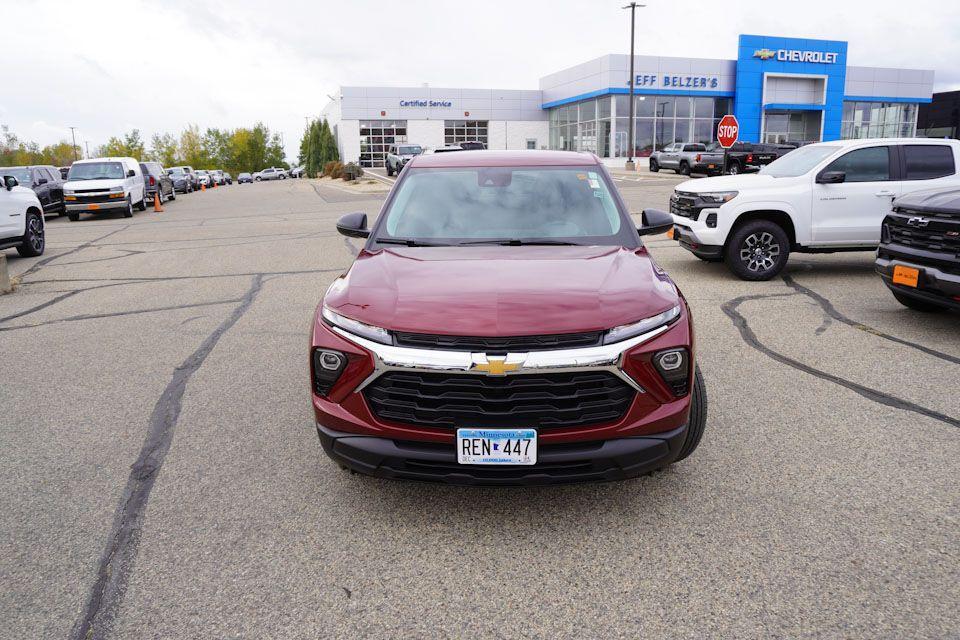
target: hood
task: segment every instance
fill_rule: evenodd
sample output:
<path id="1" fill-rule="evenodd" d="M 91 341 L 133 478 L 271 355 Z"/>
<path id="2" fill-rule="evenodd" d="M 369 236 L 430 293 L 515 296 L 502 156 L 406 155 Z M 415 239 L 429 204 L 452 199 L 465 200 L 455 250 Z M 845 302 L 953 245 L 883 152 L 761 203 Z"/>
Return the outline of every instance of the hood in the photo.
<path id="1" fill-rule="evenodd" d="M 749 189 L 759 189 L 776 186 L 784 186 L 794 178 L 775 178 L 769 175 L 753 174 L 744 175 L 733 175 L 708 177 L 685 181 L 676 186 L 676 190 L 691 193 L 699 193 L 721 191 L 729 191 Z"/>
<path id="2" fill-rule="evenodd" d="M 644 249 L 630 250 L 617 247 L 497 247 L 423 248 L 400 248 L 360 254 L 346 275 L 330 288 L 324 302 L 338 313 L 366 323 L 397 331 L 470 336 L 514 336 L 603 330 L 655 315 L 677 304 L 679 297 L 673 282 L 663 273 Z"/>
<path id="3" fill-rule="evenodd" d="M 68 181 L 64 183 L 63 188 L 66 190 L 110 190 L 111 188 L 124 186 L 125 179 L 119 178 L 117 179 L 108 179 L 86 180 Z"/>
<path id="4" fill-rule="evenodd" d="M 950 189 L 938 188 L 912 192 L 897 199 L 894 203 L 895 207 L 906 209 L 910 211 L 951 214 L 960 213 L 960 189 Z"/>

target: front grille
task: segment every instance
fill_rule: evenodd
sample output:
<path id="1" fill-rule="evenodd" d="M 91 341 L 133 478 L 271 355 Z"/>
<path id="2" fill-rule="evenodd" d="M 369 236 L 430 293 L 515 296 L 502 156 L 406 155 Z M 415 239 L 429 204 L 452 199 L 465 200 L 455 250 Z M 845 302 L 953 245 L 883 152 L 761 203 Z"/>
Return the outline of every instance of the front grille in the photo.
<path id="1" fill-rule="evenodd" d="M 396 341 L 399 346 L 433 349 L 492 352 L 522 352 L 542 350 L 590 347 L 599 345 L 602 333 L 597 331 L 576 333 L 502 337 L 475 337 L 395 332 Z"/>
<path id="2" fill-rule="evenodd" d="M 947 235 L 960 232 L 960 224 L 947 224 L 931 221 L 926 228 L 907 225 L 904 220 L 892 217 L 888 218 L 887 229 L 891 243 L 932 252 L 950 254 L 960 257 L 960 235 Z"/>
<path id="3" fill-rule="evenodd" d="M 495 376 L 404 371 L 385 373 L 370 384 L 363 393 L 377 419 L 414 425 L 443 428 L 471 427 L 542 428 L 576 427 L 615 421 L 624 417 L 635 395 L 635 390 L 615 375 L 603 371 Z"/>
<path id="4" fill-rule="evenodd" d="M 696 195 L 691 193 L 681 192 L 675 192 L 670 201 L 670 213 L 695 220 L 697 219 L 701 209 L 696 206 Z"/>

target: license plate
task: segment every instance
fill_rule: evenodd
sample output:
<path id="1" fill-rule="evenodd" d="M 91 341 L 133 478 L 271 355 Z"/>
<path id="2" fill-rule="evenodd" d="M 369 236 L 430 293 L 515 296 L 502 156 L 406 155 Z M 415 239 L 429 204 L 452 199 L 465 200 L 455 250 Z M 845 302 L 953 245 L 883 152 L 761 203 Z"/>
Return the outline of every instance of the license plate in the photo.
<path id="1" fill-rule="evenodd" d="M 457 429 L 456 441 L 458 463 L 468 465 L 534 465 L 537 460 L 537 432 L 533 429 Z"/>
<path id="2" fill-rule="evenodd" d="M 88 204 L 87 207 L 88 210 L 97 210 L 100 208 L 99 205 L 95 204 Z"/>
<path id="3" fill-rule="evenodd" d="M 897 265 L 894 268 L 893 277 L 892 279 L 894 283 L 911 287 L 916 288 L 918 285 L 920 270 L 915 268 L 914 268 Z"/>
<path id="4" fill-rule="evenodd" d="M 716 165 L 712 164 L 709 164 L 708 167 L 708 169 L 714 169 Z"/>

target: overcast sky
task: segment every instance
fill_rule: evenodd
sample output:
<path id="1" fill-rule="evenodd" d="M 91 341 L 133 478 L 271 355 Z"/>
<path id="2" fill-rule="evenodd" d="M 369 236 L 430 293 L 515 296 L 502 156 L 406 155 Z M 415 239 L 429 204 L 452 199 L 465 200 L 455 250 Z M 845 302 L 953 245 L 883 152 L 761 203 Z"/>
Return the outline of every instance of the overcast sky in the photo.
<path id="1" fill-rule="evenodd" d="M 248 126 L 259 119 L 283 135 L 290 160 L 295 158 L 305 117 L 317 115 L 340 85 L 375 85 L 537 89 L 539 77 L 604 54 L 629 52 L 629 23 L 623 0 L 576 0 L 451 2 L 403 0 L 395 2 L 262 0 L 44 1 L 3 1 L 0 16 L 0 120 L 22 138 L 47 144 L 70 138 L 69 126 L 76 126 L 78 145 L 88 141 L 91 149 L 113 136 L 137 127 L 148 141 L 152 132 L 178 132 L 187 124 L 226 128 Z M 935 69 L 937 90 L 960 88 L 960 3 L 953 0 L 712 1 L 647 0 L 648 7 L 637 11 L 637 54 L 735 59 L 738 34 L 745 33 L 847 40 L 849 65 Z"/>

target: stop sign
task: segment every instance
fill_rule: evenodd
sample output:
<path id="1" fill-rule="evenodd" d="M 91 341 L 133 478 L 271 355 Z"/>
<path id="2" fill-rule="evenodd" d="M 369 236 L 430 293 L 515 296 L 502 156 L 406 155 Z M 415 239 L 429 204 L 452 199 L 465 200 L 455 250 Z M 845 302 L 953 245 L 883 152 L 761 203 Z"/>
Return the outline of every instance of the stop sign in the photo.
<path id="1" fill-rule="evenodd" d="M 735 116 L 729 114 L 724 116 L 719 122 L 717 130 L 717 139 L 722 148 L 729 148 L 738 141 L 739 125 Z"/>

